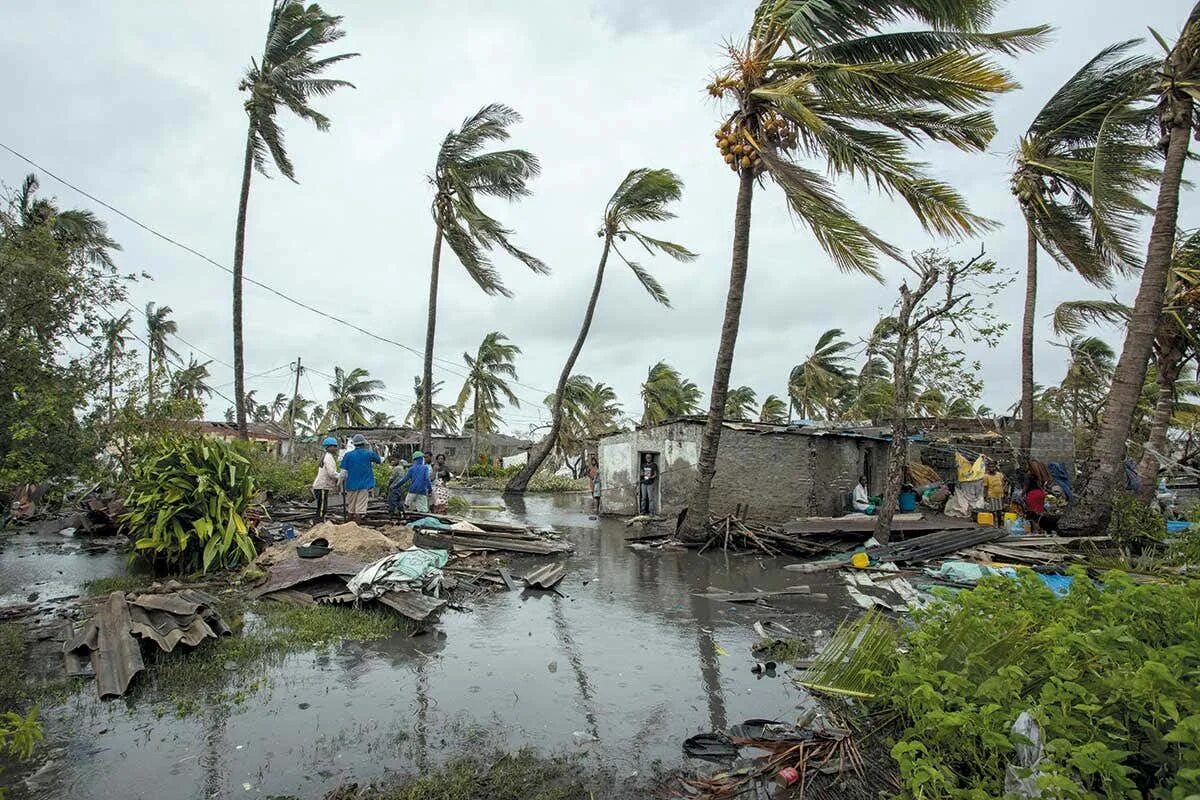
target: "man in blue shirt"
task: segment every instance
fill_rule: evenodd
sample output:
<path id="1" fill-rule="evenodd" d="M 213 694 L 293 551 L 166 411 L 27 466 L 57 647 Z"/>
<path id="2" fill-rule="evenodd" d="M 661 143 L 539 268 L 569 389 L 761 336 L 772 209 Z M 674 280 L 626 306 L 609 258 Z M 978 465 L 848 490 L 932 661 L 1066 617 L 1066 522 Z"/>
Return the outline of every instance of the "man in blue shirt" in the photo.
<path id="1" fill-rule="evenodd" d="M 358 522 L 367 511 L 368 502 L 371 491 L 376 485 L 373 468 L 373 464 L 383 463 L 381 457 L 374 451 L 370 449 L 363 434 L 355 434 L 350 441 L 354 448 L 343 456 L 340 466 L 347 474 L 345 485 L 347 496 L 347 513 L 350 520 Z"/>
<path id="2" fill-rule="evenodd" d="M 429 513 L 429 496 L 432 490 L 432 466 L 425 463 L 423 451 L 415 451 L 413 455 L 413 462 L 402 480 L 396 485 L 398 489 L 407 485 L 407 494 L 405 500 L 405 505 L 421 513 Z"/>

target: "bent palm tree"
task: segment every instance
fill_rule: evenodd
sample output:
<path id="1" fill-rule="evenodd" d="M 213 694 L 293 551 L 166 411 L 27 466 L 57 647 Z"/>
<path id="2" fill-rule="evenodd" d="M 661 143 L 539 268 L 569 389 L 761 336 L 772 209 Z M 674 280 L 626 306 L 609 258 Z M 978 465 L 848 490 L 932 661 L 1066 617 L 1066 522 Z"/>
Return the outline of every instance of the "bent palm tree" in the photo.
<path id="1" fill-rule="evenodd" d="M 115 381 L 115 362 L 124 355 L 131 336 L 129 332 L 132 321 L 129 310 L 121 316 L 101 321 L 100 325 L 107 376 L 109 419 L 110 425 L 114 419 L 115 411 L 114 387 Z"/>
<path id="2" fill-rule="evenodd" d="M 830 181 L 797 161 L 799 155 L 819 158 L 834 175 L 862 176 L 905 201 L 924 228 L 940 235 L 957 236 L 991 228 L 992 223 L 970 213 L 957 191 L 927 175 L 923 165 L 908 158 L 908 143 L 924 139 L 949 143 L 964 150 L 983 150 L 996 131 L 986 107 L 992 95 L 1015 88 L 1010 78 L 983 55 L 990 50 L 1010 54 L 1038 46 L 1046 27 L 999 33 L 983 33 L 996 3 L 992 0 L 760 0 L 744 43 L 729 47 L 729 64 L 707 88 L 717 98 L 731 98 L 736 106 L 716 134 L 718 148 L 738 178 L 730 280 L 700 456 L 685 529 L 694 535 L 707 521 L 709 500 L 746 279 L 753 189 L 758 178 L 772 178 L 784 192 L 791 210 L 810 230 L 840 269 L 879 276 L 877 253 L 899 259 L 900 252 L 860 222 L 847 210 Z M 895 30 L 910 20 L 933 30 Z"/>
<path id="3" fill-rule="evenodd" d="M 753 389 L 747 386 L 742 386 L 730 390 L 727 395 L 726 406 L 724 413 L 725 419 L 739 421 L 750 421 L 756 409 L 757 403 L 756 395 Z"/>
<path id="4" fill-rule="evenodd" d="M 248 119 L 248 124 L 236 227 L 233 272 L 233 329 L 236 417 L 240 438 L 247 439 L 244 372 L 243 305 L 242 290 L 247 209 L 253 169 L 266 176 L 268 155 L 280 173 L 295 182 L 294 167 L 286 150 L 283 133 L 275 117 L 281 105 L 302 119 L 312 122 L 319 131 L 328 131 L 330 120 L 309 106 L 311 97 L 331 95 L 337 88 L 353 85 L 346 81 L 318 77 L 330 66 L 358 55 L 352 52 L 317 59 L 319 49 L 341 39 L 345 32 L 338 27 L 343 18 L 325 13 L 315 2 L 307 6 L 300 0 L 273 0 L 262 56 L 258 61 L 253 59 L 238 88 L 249 94 L 244 106 Z"/>
<path id="5" fill-rule="evenodd" d="M 167 337 L 176 334 L 178 329 L 177 322 L 168 318 L 172 312 L 171 306 L 160 306 L 156 308 L 152 301 L 146 304 L 145 313 L 147 328 L 147 357 L 148 369 L 147 380 L 148 392 L 147 407 L 150 411 L 153 406 L 156 377 L 155 372 L 155 358 L 160 368 L 166 369 L 166 361 L 168 357 L 177 357 L 178 353 L 168 344 Z"/>
<path id="6" fill-rule="evenodd" d="M 515 358 L 521 351 L 519 347 L 508 341 L 505 334 L 495 331 L 487 334 L 482 341 L 475 356 L 463 352 L 463 359 L 468 369 L 468 375 L 459 395 L 457 406 L 460 415 L 469 399 L 472 403 L 472 413 L 469 421 L 471 428 L 471 452 L 469 461 L 473 462 L 478 453 L 478 433 L 483 432 L 495 432 L 500 418 L 498 413 L 504 401 L 519 409 L 519 400 L 505 379 L 516 380 Z"/>
<path id="7" fill-rule="evenodd" d="M 510 240 L 512 232 L 478 206 L 477 197 L 496 197 L 513 201 L 530 194 L 527 182 L 538 175 L 540 166 L 535 156 L 528 151 L 517 149 L 483 152 L 486 145 L 509 139 L 509 127 L 521 121 L 516 111 L 502 104 L 489 104 L 464 121 L 459 130 L 448 133 L 440 146 L 434 172 L 428 179 L 435 189 L 432 210 L 436 230 L 431 269 L 426 341 L 422 382 L 425 387 L 433 387 L 432 369 L 435 337 L 441 249 L 443 238 L 469 275 L 486 294 L 511 297 L 487 255 L 494 248 L 499 247 L 537 273 L 548 273 L 548 268 L 543 262 L 515 246 Z M 423 449 L 431 450 L 432 391 L 425 391 L 421 417 Z"/>
<path id="8" fill-rule="evenodd" d="M 640 223 L 665 221 L 675 217 L 669 206 L 681 197 L 682 181 L 670 170 L 640 168 L 629 172 L 607 203 L 599 235 L 603 238 L 603 247 L 592 290 L 577 338 L 562 369 L 554 397 L 561 398 L 589 332 L 603 282 L 608 255 L 613 251 L 631 269 L 638 280 L 654 300 L 669 307 L 668 297 L 656 279 L 638 263 L 630 260 L 619 249 L 618 242 L 624 242 L 631 238 L 649 253 L 661 252 L 679 261 L 692 261 L 696 255 L 681 245 L 648 236 L 634 227 Z M 505 492 L 523 492 L 531 479 L 553 448 L 562 424 L 562 402 L 556 400 L 551 406 L 551 428 L 546 437 L 531 451 L 527 464 L 508 482 Z"/>
<path id="9" fill-rule="evenodd" d="M 788 394 L 801 417 L 805 419 L 816 419 L 830 415 L 834 401 L 851 376 L 848 365 L 852 344 L 842 339 L 844 332 L 839 329 L 831 329 L 824 332 L 819 338 L 812 353 L 803 362 L 792 369 L 788 382 Z"/>
<path id="10" fill-rule="evenodd" d="M 375 413 L 367 404 L 379 402 L 385 398 L 380 393 L 385 387 L 385 383 L 377 379 L 371 379 L 367 370 L 362 368 L 355 368 L 347 373 L 340 367 L 335 367 L 333 381 L 329 384 L 330 396 L 321 427 L 326 428 L 356 426 L 366 426 L 371 416 Z"/>
<path id="11" fill-rule="evenodd" d="M 1163 171 L 1141 278 L 1093 454 L 1096 465 L 1078 501 L 1069 507 L 1059 527 L 1065 532 L 1089 532 L 1105 530 L 1111 515 L 1113 491 L 1120 485 L 1127 444 L 1164 306 L 1164 297 L 1174 255 L 1183 167 L 1189 156 L 1190 139 L 1197 126 L 1193 97 L 1200 93 L 1200 4 L 1194 5 L 1177 42 L 1171 48 L 1155 33 L 1167 54 L 1156 73 L 1158 97 L 1157 108 L 1161 134 L 1159 145 L 1164 155 Z"/>
<path id="12" fill-rule="evenodd" d="M 697 385 L 681 376 L 677 370 L 665 362 L 661 361 L 649 368 L 646 381 L 642 385 L 641 390 L 644 406 L 642 425 L 658 424 L 672 418 L 693 415 L 700 411 L 701 391 Z"/>
<path id="13" fill-rule="evenodd" d="M 459 421 L 457 408 L 453 405 L 447 406 L 437 403 L 432 403 L 432 426 L 451 434 L 457 433 Z M 424 395 L 420 376 L 414 376 L 413 390 L 414 402 L 410 407 L 404 419 L 404 425 L 418 429 L 422 428 L 423 399 Z M 431 394 L 435 397 L 442 387 L 443 381 L 434 381 Z"/>
<path id="14" fill-rule="evenodd" d="M 782 399 L 772 393 L 765 398 L 758 414 L 758 421 L 762 423 L 773 424 L 781 424 L 787 422 L 787 414 L 788 406 Z"/>
<path id="15" fill-rule="evenodd" d="M 1146 112 L 1131 107 L 1131 99 L 1146 82 L 1154 60 L 1128 54 L 1139 43 L 1136 39 L 1105 48 L 1067 81 L 1047 102 L 1020 140 L 1011 185 L 1026 221 L 1027 237 L 1026 293 L 1022 329 L 1021 383 L 1022 387 L 1020 453 L 1026 459 L 1032 445 L 1034 390 L 1033 349 L 1039 245 L 1064 268 L 1071 269 L 1093 284 L 1109 286 L 1114 271 L 1125 272 L 1139 264 L 1131 240 L 1136 231 L 1135 215 L 1150 211 L 1136 196 L 1157 174 L 1146 165 L 1154 151 L 1144 141 L 1149 122 Z"/>

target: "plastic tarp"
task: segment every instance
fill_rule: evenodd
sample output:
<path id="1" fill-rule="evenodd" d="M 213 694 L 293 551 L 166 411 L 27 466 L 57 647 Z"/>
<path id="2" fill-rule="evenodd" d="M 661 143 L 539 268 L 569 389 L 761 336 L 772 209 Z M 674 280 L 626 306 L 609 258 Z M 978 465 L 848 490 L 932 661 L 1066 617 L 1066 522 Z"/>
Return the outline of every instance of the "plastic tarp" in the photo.
<path id="1" fill-rule="evenodd" d="M 965 482 L 982 481 L 985 473 L 985 460 L 982 455 L 978 456 L 973 463 L 960 454 L 956 452 L 955 457 L 957 469 L 957 478 L 960 483 Z"/>
<path id="2" fill-rule="evenodd" d="M 374 598 L 387 591 L 406 588 L 412 583 L 419 584 L 432 575 L 440 575 L 440 568 L 446 565 L 449 559 L 448 551 L 412 547 L 399 553 L 387 556 L 363 569 L 347 583 L 348 590 L 360 598 Z"/>
<path id="3" fill-rule="evenodd" d="M 442 530 L 450 530 L 452 526 L 435 517 L 429 516 L 408 523 L 406 526 L 412 529 L 427 528 Z"/>
<path id="4" fill-rule="evenodd" d="M 983 489 L 983 483 L 981 479 L 958 483 L 953 494 L 947 503 L 944 512 L 947 516 L 962 517 L 972 517 L 977 510 L 984 508 Z"/>
<path id="5" fill-rule="evenodd" d="M 984 577 L 1000 575 L 1015 577 L 1016 571 L 1010 568 L 994 568 L 986 565 L 963 561 L 945 561 L 936 569 L 928 568 L 924 571 L 930 576 L 953 583 L 974 584 Z"/>
<path id="6" fill-rule="evenodd" d="M 1073 498 L 1073 493 L 1070 479 L 1064 464 L 1057 462 L 1053 462 L 1046 465 L 1050 474 L 1062 490 L 1065 498 L 1070 503 Z"/>

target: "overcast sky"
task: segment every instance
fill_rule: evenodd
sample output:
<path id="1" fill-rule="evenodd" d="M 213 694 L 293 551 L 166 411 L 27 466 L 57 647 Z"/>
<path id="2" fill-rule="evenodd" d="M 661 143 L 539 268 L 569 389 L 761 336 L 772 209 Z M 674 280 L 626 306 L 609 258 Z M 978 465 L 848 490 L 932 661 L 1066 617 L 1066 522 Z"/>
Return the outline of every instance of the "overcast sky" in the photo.
<path id="1" fill-rule="evenodd" d="M 332 73 L 357 85 L 315 104 L 334 121 L 328 134 L 281 115 L 299 184 L 255 176 L 249 205 L 246 274 L 412 348 L 416 353 L 386 345 L 247 285 L 245 341 L 248 377 L 296 359 L 324 373 L 360 365 L 387 382 L 387 410 L 400 418 L 412 402 L 412 380 L 421 370 L 431 244 L 428 174 L 441 137 L 485 102 L 504 101 L 525 115 L 511 142 L 539 154 L 544 168 L 531 197 L 516 205 L 489 207 L 554 273 L 536 277 L 505 256 L 495 257 L 514 299 L 488 297 L 476 288 L 448 250 L 443 257 L 437 352 L 444 403 L 458 395 L 462 358 L 490 330 L 504 331 L 524 352 L 518 363 L 522 407 L 505 415 L 515 432 L 546 416 L 542 406 L 578 329 L 600 251 L 596 233 L 604 203 L 627 170 L 641 166 L 673 168 L 686 182 L 678 219 L 653 231 L 702 254 L 694 264 L 648 261 L 674 302 L 672 311 L 655 305 L 624 266 L 611 263 L 594 324 L 576 370 L 613 385 L 629 416 L 640 415 L 639 385 L 651 363 L 664 358 L 708 392 L 725 297 L 736 184 L 711 142 L 720 114 L 703 89 L 722 58 L 721 41 L 744 30 L 755 3 L 705 0 L 463 0 L 455 4 L 328 0 L 327 9 L 345 16 L 343 48 L 363 54 Z M 0 31 L 0 64 L 7 109 L 0 140 L 132 216 L 226 265 L 230 263 L 246 124 L 237 84 L 252 55 L 260 51 L 269 0 L 222 0 L 200 4 L 108 1 L 8 4 Z M 1145 35 L 1148 25 L 1172 37 L 1192 0 L 1011 0 L 998 17 L 997 28 L 1050 23 L 1057 28 L 1049 48 L 1006 63 L 1023 87 L 994 104 L 999 131 L 988 153 L 968 155 L 936 145 L 920 154 L 981 213 L 1005 224 L 982 240 L 1002 267 L 1023 271 L 1025 236 L 1008 184 L 1012 149 L 1037 109 L 1070 74 L 1106 44 Z M 756 193 L 749 277 L 732 383 L 783 396 L 788 370 L 808 353 L 822 331 L 837 326 L 859 339 L 893 299 L 900 268 L 886 264 L 888 284 L 838 273 L 811 235 L 789 218 L 777 188 Z M 231 362 L 229 275 L 100 208 L 123 249 L 122 270 L 152 274 L 132 290 L 133 304 L 170 304 L 184 338 L 225 362 Z M 1022 285 L 1014 285 L 1001 298 L 1000 314 L 1014 326 L 993 351 L 982 350 L 988 405 L 1006 410 L 1017 396 Z M 1051 346 L 1046 314 L 1062 299 L 1106 296 L 1042 258 L 1036 380 L 1058 382 L 1066 351 Z M 903 204 L 847 183 L 844 194 L 865 221 L 906 251 L 932 246 Z M 262 399 L 292 390 L 287 367 L 247 381 Z M 43 189 L 65 206 L 93 207 L 89 200 L 43 176 Z M 30 167 L 0 150 L 0 180 L 15 186 Z M 313 371 L 301 383 L 302 394 L 325 400 L 328 380 Z M 232 369 L 214 362 L 212 384 L 232 396 Z M 1179 223 L 1196 226 L 1196 202 L 1185 197 Z M 1136 287 L 1125 281 L 1115 292 L 1130 301 Z M 227 403 L 217 397 L 208 412 L 219 418 Z M 970 255 L 979 243 L 964 243 L 951 251 Z"/>

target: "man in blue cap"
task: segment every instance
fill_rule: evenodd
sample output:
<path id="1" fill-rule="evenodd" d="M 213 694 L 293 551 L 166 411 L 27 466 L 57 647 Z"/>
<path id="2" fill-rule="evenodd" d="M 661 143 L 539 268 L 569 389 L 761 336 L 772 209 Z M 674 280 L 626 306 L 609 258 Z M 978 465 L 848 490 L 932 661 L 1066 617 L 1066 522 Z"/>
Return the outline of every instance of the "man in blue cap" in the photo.
<path id="1" fill-rule="evenodd" d="M 373 464 L 383 463 L 381 457 L 374 451 L 369 448 L 366 438 L 361 434 L 355 434 L 351 440 L 353 448 L 342 457 L 341 468 L 347 472 L 345 487 L 346 493 L 347 514 L 350 520 L 358 522 L 367 511 L 370 493 L 375 486 Z"/>
<path id="2" fill-rule="evenodd" d="M 333 437 L 326 437 L 321 443 L 325 450 L 322 456 L 316 477 L 312 485 L 313 492 L 316 503 L 316 521 L 323 521 L 327 515 L 329 493 L 337 489 L 340 478 L 337 462 L 338 441 Z"/>

